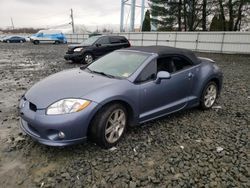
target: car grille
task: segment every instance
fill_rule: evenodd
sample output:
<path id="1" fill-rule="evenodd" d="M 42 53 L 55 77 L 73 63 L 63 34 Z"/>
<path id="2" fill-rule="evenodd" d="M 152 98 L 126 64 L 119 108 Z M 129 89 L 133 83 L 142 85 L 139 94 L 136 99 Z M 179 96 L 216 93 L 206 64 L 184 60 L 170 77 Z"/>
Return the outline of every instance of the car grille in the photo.
<path id="1" fill-rule="evenodd" d="M 30 110 L 34 111 L 35 113 L 37 110 L 37 106 L 34 104 L 30 102 L 29 105 Z"/>
<path id="2" fill-rule="evenodd" d="M 34 135 L 38 137 L 40 137 L 38 130 L 32 126 L 32 125 L 28 123 L 29 124 L 27 124 L 30 132 Z"/>

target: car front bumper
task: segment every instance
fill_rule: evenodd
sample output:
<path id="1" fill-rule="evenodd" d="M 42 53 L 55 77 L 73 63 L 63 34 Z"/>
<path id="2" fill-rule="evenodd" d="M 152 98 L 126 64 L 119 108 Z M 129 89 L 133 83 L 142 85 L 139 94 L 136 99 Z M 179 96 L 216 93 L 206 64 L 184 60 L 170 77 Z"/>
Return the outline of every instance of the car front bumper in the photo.
<path id="1" fill-rule="evenodd" d="M 63 140 L 57 141 L 48 139 L 44 139 L 39 136 L 38 135 L 33 133 L 33 132 L 30 128 L 27 122 L 22 119 L 20 121 L 20 126 L 23 132 L 24 132 L 30 136 L 36 141 L 37 141 L 42 144 L 50 146 L 64 146 L 71 145 L 83 142 L 88 138 L 86 137 L 77 139 L 67 140 Z"/>
<path id="2" fill-rule="evenodd" d="M 23 131 L 24 132 L 40 143 L 51 146 L 63 146 L 75 144 L 85 141 L 87 138 L 88 131 L 88 127 L 90 123 L 92 118 L 94 115 L 97 108 L 97 103 L 93 102 L 85 109 L 79 112 L 69 114 L 59 115 L 46 115 L 45 110 L 38 110 L 34 111 L 30 109 L 29 100 L 24 101 L 22 98 L 20 105 L 20 114 L 21 118 L 20 122 L 20 126 Z"/>
<path id="3" fill-rule="evenodd" d="M 84 60 L 83 59 L 83 55 L 79 53 L 73 53 L 71 54 L 66 54 L 64 57 L 65 60 L 80 61 Z"/>

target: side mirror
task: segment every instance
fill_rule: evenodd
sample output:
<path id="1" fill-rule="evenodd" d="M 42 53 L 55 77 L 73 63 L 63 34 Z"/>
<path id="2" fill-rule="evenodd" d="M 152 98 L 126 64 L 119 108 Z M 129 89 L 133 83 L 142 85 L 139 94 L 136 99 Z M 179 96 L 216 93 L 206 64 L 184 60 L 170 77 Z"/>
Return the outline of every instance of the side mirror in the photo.
<path id="1" fill-rule="evenodd" d="M 160 83 L 162 79 L 170 79 L 171 77 L 170 73 L 166 71 L 159 71 L 157 74 L 157 79 L 156 77 L 155 83 L 159 84 Z"/>

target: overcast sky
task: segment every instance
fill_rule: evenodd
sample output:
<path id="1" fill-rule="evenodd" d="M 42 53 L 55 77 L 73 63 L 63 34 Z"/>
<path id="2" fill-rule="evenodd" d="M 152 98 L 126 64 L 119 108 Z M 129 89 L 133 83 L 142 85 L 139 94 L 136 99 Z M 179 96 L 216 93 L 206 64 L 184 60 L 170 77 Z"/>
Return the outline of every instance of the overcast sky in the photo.
<path id="1" fill-rule="evenodd" d="M 66 24 L 70 22 L 70 8 L 72 8 L 74 12 L 75 23 L 76 25 L 81 24 L 85 25 L 88 29 L 92 30 L 98 26 L 101 30 L 102 27 L 114 27 L 118 28 L 120 21 L 120 0 L 0 0 L 0 27 L 5 28 L 11 26 L 11 17 L 13 18 L 14 26 L 18 28 L 19 27 L 47 27 L 51 28 L 59 25 Z M 125 24 L 129 25 L 129 10 L 128 5 L 125 11 Z M 138 27 L 140 20 L 140 10 L 138 7 L 136 10 L 136 24 Z M 141 0 L 137 0 L 137 4 L 140 4 Z"/>

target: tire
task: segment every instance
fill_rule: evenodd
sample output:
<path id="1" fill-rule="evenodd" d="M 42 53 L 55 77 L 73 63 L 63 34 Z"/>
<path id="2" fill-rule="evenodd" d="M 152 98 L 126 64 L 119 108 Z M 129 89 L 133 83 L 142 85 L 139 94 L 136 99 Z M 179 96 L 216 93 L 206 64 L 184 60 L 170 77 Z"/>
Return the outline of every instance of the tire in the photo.
<path id="1" fill-rule="evenodd" d="M 8 40 L 5 42 L 10 43 L 10 41 Z"/>
<path id="2" fill-rule="evenodd" d="M 84 54 L 83 58 L 82 63 L 89 64 L 91 64 L 94 60 L 94 56 L 92 54 L 87 52 L 87 53 Z"/>
<path id="3" fill-rule="evenodd" d="M 22 39 L 21 41 L 20 39 L 20 43 L 23 43 Z"/>
<path id="4" fill-rule="evenodd" d="M 126 108 L 120 104 L 116 103 L 106 106 L 99 111 L 94 118 L 91 124 L 90 130 L 90 138 L 100 146 L 107 149 L 112 147 L 114 146 L 120 141 L 124 134 L 126 130 L 128 119 L 128 114 Z"/>
<path id="5" fill-rule="evenodd" d="M 55 41 L 54 44 L 60 44 L 60 41 Z"/>
<path id="6" fill-rule="evenodd" d="M 212 107 L 215 103 L 218 96 L 218 87 L 216 83 L 212 81 L 210 81 L 204 88 L 202 92 L 202 95 L 200 101 L 200 105 L 201 109 L 206 110 L 212 108 Z"/>
<path id="7" fill-rule="evenodd" d="M 34 40 L 33 43 L 33 44 L 38 45 L 40 42 L 38 40 Z"/>

